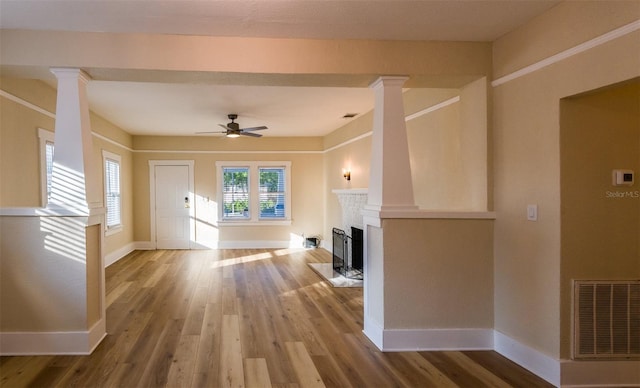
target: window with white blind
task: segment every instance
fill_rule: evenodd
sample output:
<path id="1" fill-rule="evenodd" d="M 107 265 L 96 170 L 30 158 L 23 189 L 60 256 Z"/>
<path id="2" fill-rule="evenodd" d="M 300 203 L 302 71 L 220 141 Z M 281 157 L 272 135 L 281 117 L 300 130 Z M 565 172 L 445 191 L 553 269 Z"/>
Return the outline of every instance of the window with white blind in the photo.
<path id="1" fill-rule="evenodd" d="M 286 188 L 286 171 L 285 167 L 274 167 L 258 167 L 260 180 L 259 193 L 260 218 L 275 219 L 285 219 Z"/>
<path id="2" fill-rule="evenodd" d="M 47 207 L 51 193 L 52 172 L 53 166 L 54 142 L 54 133 L 45 129 L 39 128 L 38 130 L 38 134 L 40 146 L 40 156 L 41 164 L 40 162 L 41 188 L 41 203 L 43 207 Z"/>
<path id="3" fill-rule="evenodd" d="M 120 230 L 122 226 L 121 217 L 121 195 L 120 172 L 121 158 L 119 155 L 111 153 L 107 151 L 103 151 L 105 183 L 104 189 L 105 193 L 106 219 L 106 226 L 107 234 L 114 233 Z"/>
<path id="4" fill-rule="evenodd" d="M 249 167 L 222 167 L 223 185 L 222 202 L 223 210 L 222 219 L 250 219 L 250 210 L 249 171 Z"/>
<path id="5" fill-rule="evenodd" d="M 218 220 L 220 224 L 227 223 L 237 225 L 247 224 L 256 225 L 289 225 L 291 221 L 290 190 L 291 186 L 290 179 L 291 162 L 228 162 L 216 162 L 218 181 L 219 215 Z"/>

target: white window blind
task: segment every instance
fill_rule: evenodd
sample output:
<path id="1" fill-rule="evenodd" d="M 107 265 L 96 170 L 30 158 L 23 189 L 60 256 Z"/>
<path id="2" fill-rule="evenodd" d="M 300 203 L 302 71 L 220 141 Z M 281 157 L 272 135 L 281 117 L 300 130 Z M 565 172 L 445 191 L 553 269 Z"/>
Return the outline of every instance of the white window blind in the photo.
<path id="1" fill-rule="evenodd" d="M 53 164 L 54 146 L 53 142 L 47 141 L 45 144 L 45 155 L 46 177 L 46 194 L 47 202 L 51 198 L 52 176 Z"/>
<path id="2" fill-rule="evenodd" d="M 280 219 L 284 219 L 286 213 L 285 202 L 286 196 L 285 167 L 259 167 L 259 173 L 260 181 L 259 192 L 260 218 Z"/>
<path id="3" fill-rule="evenodd" d="M 223 219 L 249 219 L 251 216 L 250 202 L 249 167 L 225 167 L 222 169 L 223 173 Z"/>
<path id="4" fill-rule="evenodd" d="M 106 224 L 107 230 L 121 225 L 121 201 L 120 178 L 120 164 L 119 160 L 113 159 L 108 156 L 104 158 L 105 172 L 105 193 L 106 215 Z"/>
<path id="5" fill-rule="evenodd" d="M 40 165 L 40 176 L 41 206 L 46 207 L 47 206 L 51 196 L 52 178 L 54 147 L 54 132 L 42 128 L 38 128 L 39 147 Z"/>

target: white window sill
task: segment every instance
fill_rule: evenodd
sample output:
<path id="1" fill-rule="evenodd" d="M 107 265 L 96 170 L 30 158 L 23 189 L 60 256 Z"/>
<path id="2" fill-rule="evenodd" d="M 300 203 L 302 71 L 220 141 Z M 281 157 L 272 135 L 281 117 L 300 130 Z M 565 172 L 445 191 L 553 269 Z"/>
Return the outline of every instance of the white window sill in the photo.
<path id="1" fill-rule="evenodd" d="M 121 232 L 123 229 L 122 225 L 117 225 L 119 226 L 114 226 L 109 228 L 105 230 L 105 236 L 110 236 Z"/>
<path id="2" fill-rule="evenodd" d="M 291 225 L 292 221 L 290 220 L 275 220 L 266 219 L 262 220 L 255 221 L 249 220 L 218 220 L 218 226 L 222 227 L 233 226 L 287 226 Z"/>

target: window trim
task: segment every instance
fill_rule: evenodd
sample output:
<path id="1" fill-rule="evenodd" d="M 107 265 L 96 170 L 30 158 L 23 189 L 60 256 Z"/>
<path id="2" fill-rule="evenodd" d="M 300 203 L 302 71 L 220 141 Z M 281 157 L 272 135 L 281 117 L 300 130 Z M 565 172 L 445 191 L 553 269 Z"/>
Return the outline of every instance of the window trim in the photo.
<path id="1" fill-rule="evenodd" d="M 122 176 L 121 172 L 122 168 L 122 157 L 119 155 L 102 149 L 103 182 L 104 182 L 103 191 L 104 196 L 105 218 L 104 224 L 105 232 L 105 236 L 109 236 L 120 232 L 123 230 L 122 215 Z M 118 176 L 120 191 L 119 199 L 120 223 L 112 226 L 108 226 L 107 221 L 108 212 L 107 205 L 107 183 L 106 164 L 107 160 L 118 163 Z"/>
<path id="2" fill-rule="evenodd" d="M 39 147 L 40 163 L 40 175 L 41 207 L 47 207 L 48 203 L 47 186 L 47 169 L 46 146 L 49 143 L 54 145 L 54 132 L 42 128 L 38 128 Z"/>
<path id="3" fill-rule="evenodd" d="M 218 210 L 217 223 L 221 226 L 284 226 L 291 225 L 291 161 L 216 161 L 216 177 L 217 185 L 216 192 L 218 200 Z M 230 168 L 228 167 L 249 168 L 249 188 L 250 218 L 236 220 L 223 218 L 223 189 L 224 185 L 223 178 L 223 168 Z M 264 218 L 260 218 L 259 195 L 259 168 L 284 167 L 285 171 L 285 217 L 280 219 Z"/>

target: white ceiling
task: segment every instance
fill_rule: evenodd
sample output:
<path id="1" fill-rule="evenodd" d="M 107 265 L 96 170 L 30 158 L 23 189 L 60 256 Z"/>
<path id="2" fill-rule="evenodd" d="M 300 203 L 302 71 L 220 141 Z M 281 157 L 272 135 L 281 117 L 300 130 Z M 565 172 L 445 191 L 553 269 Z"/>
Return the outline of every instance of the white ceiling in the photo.
<path id="1" fill-rule="evenodd" d="M 179 135 L 192 135 L 198 132 L 223 130 L 216 124 L 228 124 L 227 113 L 235 113 L 239 115 L 236 121 L 242 128 L 266 125 L 270 129 L 259 132 L 265 136 L 322 136 L 348 122 L 341 117 L 348 113 L 365 113 L 373 107 L 373 94 L 369 88 L 347 88 L 208 85 L 91 81 L 88 88 L 90 104 L 95 112 L 134 134 Z M 123 102 L 123 91 L 127 92 Z"/>
<path id="2" fill-rule="evenodd" d="M 383 1 L 349 0 L 330 1 L 324 0 L 235 0 L 231 1 L 199 0 L 160 1 L 156 0 L 75 0 L 0 0 L 0 28 L 82 31 L 283 38 L 416 40 L 492 41 L 557 4 L 559 0 L 427 0 L 423 1 L 389 0 Z M 238 113 L 241 128 L 267 124 L 269 129 L 261 133 L 266 136 L 318 136 L 327 134 L 346 123 L 342 116 L 346 113 L 364 113 L 373 107 L 372 91 L 365 88 L 273 87 L 91 81 L 88 93 L 92 110 L 133 134 L 189 135 L 202 131 L 215 131 L 218 123 L 227 123 L 227 113 Z"/>

